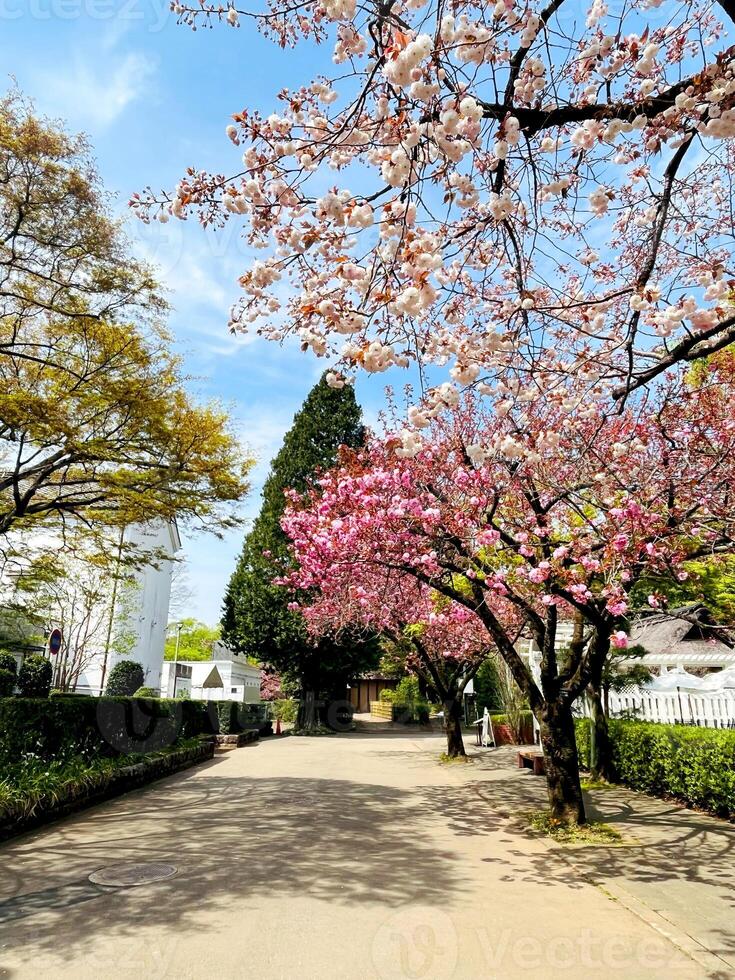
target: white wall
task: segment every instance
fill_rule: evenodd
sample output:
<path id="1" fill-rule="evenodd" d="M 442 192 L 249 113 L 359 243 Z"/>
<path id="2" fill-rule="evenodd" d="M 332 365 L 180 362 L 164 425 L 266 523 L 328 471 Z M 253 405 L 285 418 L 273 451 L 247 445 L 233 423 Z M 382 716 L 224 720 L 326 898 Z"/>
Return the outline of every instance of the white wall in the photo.
<path id="1" fill-rule="evenodd" d="M 165 559 L 136 570 L 134 585 L 125 589 L 125 594 L 117 598 L 113 630 L 130 635 L 132 645 L 123 652 L 110 652 L 105 673 L 106 678 L 114 664 L 124 659 L 140 662 L 145 674 L 145 685 L 159 690 L 161 683 L 161 667 L 163 660 L 170 599 L 174 554 L 181 548 L 176 527 L 170 525 L 159 525 L 149 528 L 136 527 L 127 530 L 125 541 L 146 550 L 155 550 L 166 555 Z M 78 690 L 95 694 L 100 693 L 104 657 L 102 650 L 95 662 L 81 674 Z"/>
<path id="2" fill-rule="evenodd" d="M 249 664 L 234 662 L 230 660 L 209 660 L 207 661 L 179 661 L 192 667 L 192 675 L 190 685 L 190 696 L 195 700 L 231 700 L 246 703 L 260 703 L 260 669 Z M 172 696 L 173 686 L 173 663 L 168 661 L 163 664 L 163 681 L 161 686 L 162 696 Z M 223 682 L 221 687 L 207 689 L 203 685 L 215 666 Z M 182 686 L 182 677 L 177 680 L 177 692 Z"/>

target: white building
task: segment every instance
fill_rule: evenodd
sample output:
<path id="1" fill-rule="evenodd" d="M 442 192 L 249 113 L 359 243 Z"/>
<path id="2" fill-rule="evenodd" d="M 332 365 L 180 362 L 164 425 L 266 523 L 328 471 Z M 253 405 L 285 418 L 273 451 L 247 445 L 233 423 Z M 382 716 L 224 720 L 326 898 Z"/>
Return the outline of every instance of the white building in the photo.
<path id="1" fill-rule="evenodd" d="M 233 651 L 221 641 L 213 643 L 212 659 L 205 661 L 164 661 L 161 674 L 161 697 L 174 697 L 184 690 L 193 700 L 230 700 L 245 703 L 260 703 L 260 669 L 248 663 L 244 656 Z"/>
<path id="2" fill-rule="evenodd" d="M 125 570 L 125 582 L 107 581 L 99 577 L 106 574 L 77 555 L 69 559 L 71 572 L 63 581 L 70 582 L 78 575 L 81 583 L 76 594 L 73 583 L 59 600 L 50 602 L 35 627 L 42 636 L 57 627 L 62 631 L 62 646 L 59 655 L 51 660 L 55 665 L 54 684 L 58 681 L 63 666 L 70 687 L 80 693 L 98 695 L 102 692 L 112 667 L 121 660 L 132 660 L 142 664 L 146 686 L 158 689 L 160 685 L 174 561 L 181 544 L 176 525 L 159 523 L 151 526 L 132 526 L 121 533 L 111 530 L 109 537 L 111 555 L 122 547 L 152 555 L 150 563 Z M 60 537 L 46 531 L 32 536 L 18 536 L 12 542 L 23 564 L 38 555 L 64 551 Z M 0 584 L 0 604 L 4 597 L 11 598 L 21 565 L 16 561 L 14 573 L 7 572 Z"/>
<path id="3" fill-rule="evenodd" d="M 156 689 L 160 687 L 169 610 L 174 559 L 182 544 L 175 523 L 146 528 L 136 527 L 125 530 L 125 542 L 142 550 L 154 552 L 157 558 L 154 564 L 149 564 L 135 570 L 133 585 L 126 587 L 126 595 L 115 597 L 116 608 L 110 608 L 115 628 L 126 634 L 125 650 L 109 650 L 106 659 L 102 650 L 82 672 L 76 689 L 82 693 L 99 694 L 112 667 L 121 660 L 132 660 L 141 664 L 145 675 L 144 685 Z"/>

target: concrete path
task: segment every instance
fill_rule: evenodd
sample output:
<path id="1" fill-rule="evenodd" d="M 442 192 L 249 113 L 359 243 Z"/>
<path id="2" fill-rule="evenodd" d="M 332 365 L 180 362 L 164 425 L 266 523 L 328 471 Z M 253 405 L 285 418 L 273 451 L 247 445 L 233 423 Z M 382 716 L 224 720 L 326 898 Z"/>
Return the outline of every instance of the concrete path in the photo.
<path id="1" fill-rule="evenodd" d="M 543 803 L 543 780 L 513 769 L 512 749 L 485 752 L 469 765 L 438 766 L 441 737 L 385 731 L 328 738 L 277 738 L 219 756 L 215 760 L 0 847 L 0 978 L 142 978 L 246 980 L 433 980 L 530 977 L 723 978 L 735 976 L 732 899 L 735 827 L 614 789 L 597 793 L 594 802 L 629 840 L 624 847 L 555 848 L 520 831 L 512 815 Z M 92 885 L 86 878 L 95 869 L 126 861 L 160 861 L 178 866 L 178 876 L 158 884 L 114 890 Z"/>

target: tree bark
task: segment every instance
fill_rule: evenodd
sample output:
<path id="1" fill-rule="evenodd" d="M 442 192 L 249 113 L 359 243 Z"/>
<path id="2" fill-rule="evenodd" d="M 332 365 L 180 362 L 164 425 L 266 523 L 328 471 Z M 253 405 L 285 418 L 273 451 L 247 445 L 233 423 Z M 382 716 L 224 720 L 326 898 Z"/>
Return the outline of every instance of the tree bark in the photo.
<path id="1" fill-rule="evenodd" d="M 541 711 L 539 719 L 541 743 L 544 751 L 547 785 L 551 815 L 553 819 L 563 824 L 584 824 L 586 819 L 579 775 L 579 769 L 573 718 L 570 705 L 546 702 Z"/>
<path id="2" fill-rule="evenodd" d="M 466 756 L 462 732 L 462 721 L 461 702 L 458 697 L 443 700 L 444 722 L 444 729 L 447 740 L 447 756 L 453 758 Z"/>
<path id="3" fill-rule="evenodd" d="M 590 686 L 588 693 L 591 712 L 590 725 L 590 773 L 593 780 L 610 782 L 614 780 L 614 775 L 607 717 L 604 710 L 601 691 Z"/>
<path id="4" fill-rule="evenodd" d="M 300 731 L 307 731 L 316 729 L 318 725 L 318 718 L 316 698 L 316 692 L 312 689 L 305 686 L 302 689 L 302 695 L 299 704 L 296 723 L 296 729 Z"/>

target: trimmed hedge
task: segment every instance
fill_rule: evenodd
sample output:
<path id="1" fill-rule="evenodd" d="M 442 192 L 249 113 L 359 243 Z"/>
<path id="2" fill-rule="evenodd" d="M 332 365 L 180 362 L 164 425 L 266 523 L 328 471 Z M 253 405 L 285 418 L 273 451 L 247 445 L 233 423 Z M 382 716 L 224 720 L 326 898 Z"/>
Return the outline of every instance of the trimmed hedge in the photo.
<path id="1" fill-rule="evenodd" d="M 17 682 L 21 696 L 32 698 L 45 698 L 49 696 L 52 681 L 53 669 L 51 662 L 40 654 L 29 654 L 25 658 L 18 671 Z"/>
<path id="2" fill-rule="evenodd" d="M 0 697 L 7 697 L 12 695 L 16 684 L 16 676 L 15 672 L 0 667 Z"/>
<path id="3" fill-rule="evenodd" d="M 109 696 L 131 696 L 144 685 L 145 675 L 141 664 L 131 660 L 122 660 L 114 665 L 110 672 L 104 693 Z"/>
<path id="4" fill-rule="evenodd" d="M 609 724 L 614 769 L 619 781 L 633 788 L 658 796 L 671 797 L 729 819 L 735 819 L 735 731 L 612 719 Z M 589 767 L 589 719 L 579 719 L 576 723 L 577 745 L 581 764 Z"/>
<path id="5" fill-rule="evenodd" d="M 96 697 L 73 695 L 57 695 L 50 698 L 0 698 L 0 764 L 11 764 L 27 754 L 50 760 L 69 755 L 80 755 L 88 759 L 159 751 L 179 740 L 206 734 L 234 734 L 256 728 L 262 735 L 271 733 L 270 722 L 266 720 L 266 706 L 259 704 L 244 705 L 236 702 L 211 702 L 138 697 Z"/>
<path id="6" fill-rule="evenodd" d="M 533 713 L 529 710 L 525 710 L 520 713 L 519 720 L 519 731 L 517 734 L 513 733 L 509 721 L 508 715 L 501 712 L 490 712 L 490 716 L 492 723 L 496 726 L 506 726 L 511 733 L 511 738 L 514 739 L 518 738 L 518 744 L 531 744 L 534 740 Z"/>

